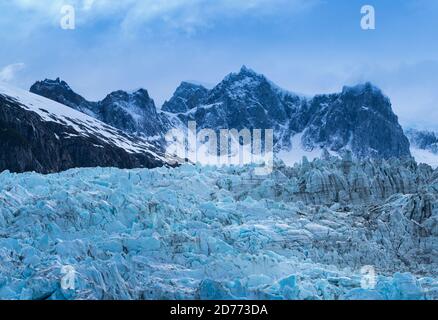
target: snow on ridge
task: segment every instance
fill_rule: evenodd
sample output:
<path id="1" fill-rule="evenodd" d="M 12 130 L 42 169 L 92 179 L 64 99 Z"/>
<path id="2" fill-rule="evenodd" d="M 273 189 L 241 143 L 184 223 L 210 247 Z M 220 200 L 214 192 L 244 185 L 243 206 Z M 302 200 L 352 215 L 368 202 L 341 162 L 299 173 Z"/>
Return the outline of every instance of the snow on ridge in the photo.
<path id="1" fill-rule="evenodd" d="M 110 144 L 121 148 L 130 153 L 149 153 L 158 158 L 164 160 L 163 158 L 151 150 L 152 145 L 143 139 L 135 137 L 135 141 L 130 139 L 128 135 L 123 133 L 119 130 L 108 125 L 88 115 L 67 106 L 46 98 L 21 89 L 15 88 L 0 82 L 0 95 L 10 98 L 22 105 L 24 109 L 37 113 L 43 121 L 52 122 L 70 126 L 81 135 L 85 137 L 96 136 L 101 139 Z"/>

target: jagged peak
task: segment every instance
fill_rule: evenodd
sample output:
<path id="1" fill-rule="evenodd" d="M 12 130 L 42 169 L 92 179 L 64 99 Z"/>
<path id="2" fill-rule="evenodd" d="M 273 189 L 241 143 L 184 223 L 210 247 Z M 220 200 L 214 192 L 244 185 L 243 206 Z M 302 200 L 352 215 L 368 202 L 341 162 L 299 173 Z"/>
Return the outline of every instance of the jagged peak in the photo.
<path id="1" fill-rule="evenodd" d="M 71 89 L 69 85 L 58 77 L 54 80 L 50 79 L 46 79 L 42 81 L 37 81 L 31 86 L 29 90 L 30 92 L 53 100 L 66 105 L 70 107 L 78 106 L 84 103 L 86 104 L 91 103 Z M 82 112 L 83 111 L 81 108 L 77 108 Z"/>
<path id="2" fill-rule="evenodd" d="M 141 88 L 134 91 L 130 91 L 120 90 L 114 91 L 107 95 L 100 103 L 104 104 L 104 105 L 108 103 L 111 104 L 115 103 L 116 104 L 122 103 L 126 108 L 133 108 L 138 107 L 143 108 L 147 106 L 151 106 L 155 109 L 155 103 L 153 99 L 149 95 L 148 90 Z"/>
<path id="3" fill-rule="evenodd" d="M 239 72 L 241 74 L 245 74 L 250 75 L 259 76 L 262 74 L 259 74 L 252 69 L 246 66 L 247 65 L 242 65 L 242 66 Z"/>
<path id="4" fill-rule="evenodd" d="M 72 91 L 71 87 L 63 80 L 58 77 L 55 80 L 47 78 L 41 81 L 37 81 L 33 86 L 38 85 L 48 87 L 53 87 L 62 88 L 67 90 Z"/>
<path id="5" fill-rule="evenodd" d="M 343 94 L 347 93 L 351 93 L 355 95 L 360 95 L 364 93 L 368 93 L 384 95 L 381 89 L 370 82 L 365 82 L 352 86 L 344 86 L 342 90 Z"/>
<path id="6" fill-rule="evenodd" d="M 421 134 L 425 135 L 436 136 L 438 140 L 438 132 L 435 131 L 430 129 L 420 129 L 412 128 L 408 128 L 404 130 L 406 131 L 404 132 L 411 134 Z"/>
<path id="7" fill-rule="evenodd" d="M 266 77 L 263 75 L 258 73 L 244 65 L 243 65 L 239 71 L 240 72 L 233 72 L 227 75 L 222 82 L 235 81 L 239 81 L 246 78 L 250 78 L 260 80 L 266 80 Z"/>
<path id="8" fill-rule="evenodd" d="M 200 84 L 189 81 L 182 81 L 175 91 L 175 94 L 179 94 L 180 93 L 188 90 L 193 91 L 199 90 L 208 91 L 208 89 L 204 86 Z"/>
<path id="9" fill-rule="evenodd" d="M 113 91 L 107 95 L 107 98 L 110 97 L 124 98 L 128 99 L 130 97 L 134 96 L 138 96 L 145 97 L 149 99 L 150 98 L 149 94 L 147 90 L 143 88 L 139 88 L 139 89 L 132 90 L 132 91 L 118 90 Z"/>
<path id="10" fill-rule="evenodd" d="M 106 96 L 109 97 L 116 97 L 125 96 L 129 96 L 129 93 L 127 91 L 123 90 L 117 90 L 113 91 Z"/>

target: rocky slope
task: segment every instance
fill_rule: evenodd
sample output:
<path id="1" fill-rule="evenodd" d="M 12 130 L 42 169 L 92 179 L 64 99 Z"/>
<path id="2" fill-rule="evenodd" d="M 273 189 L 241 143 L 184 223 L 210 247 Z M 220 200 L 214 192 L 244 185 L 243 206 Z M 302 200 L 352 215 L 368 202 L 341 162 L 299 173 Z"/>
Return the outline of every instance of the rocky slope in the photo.
<path id="1" fill-rule="evenodd" d="M 0 85 L 0 171 L 7 170 L 18 172 L 27 171 L 35 171 L 44 173 L 61 171 L 74 167 L 83 167 L 112 166 L 124 168 L 143 167 L 155 167 L 164 165 L 169 162 L 159 150 L 146 141 L 138 137 L 128 135 L 93 118 L 66 106 L 27 92 L 11 88 L 5 85 Z"/>
<path id="2" fill-rule="evenodd" d="M 158 113 L 154 102 L 150 97 L 146 90 L 140 89 L 132 93 L 128 93 L 121 90 L 113 92 L 106 96 L 102 101 L 96 102 L 92 102 L 88 101 L 73 91 L 66 82 L 62 81 L 59 78 L 55 80 L 46 80 L 37 82 L 30 88 L 30 92 L 40 95 L 63 104 L 94 117 L 103 122 L 131 134 L 139 135 L 145 138 L 158 139 L 162 138 L 169 128 L 170 124 L 166 117 Z"/>
<path id="3" fill-rule="evenodd" d="M 370 159 L 359 161 L 353 161 L 348 156 L 341 160 L 333 157 L 326 159 L 316 159 L 311 163 L 305 158 L 301 164 L 293 167 L 277 164 L 275 173 L 268 177 L 269 183 L 273 183 L 272 190 L 276 190 L 275 194 L 266 194 L 262 187 L 267 184 L 266 177 L 254 175 L 239 187 L 242 197 L 249 195 L 256 199 L 267 197 L 283 201 L 300 201 L 304 203 L 327 205 L 335 203 L 348 206 L 354 204 L 360 205 L 365 203 L 382 201 L 395 194 L 412 194 L 420 192 L 423 186 L 429 182 L 434 170 L 426 164 L 417 164 L 413 159 L 403 160 L 396 159 L 384 160 L 376 160 Z"/>
<path id="4" fill-rule="evenodd" d="M 194 84 L 187 82 L 182 82 L 175 92 L 172 98 L 168 101 L 166 101 L 162 108 L 163 111 L 173 113 L 185 113 L 189 111 L 198 106 L 204 101 L 208 94 L 208 90 L 201 85 Z"/>
<path id="5" fill-rule="evenodd" d="M 377 88 L 368 83 L 352 87 L 345 87 L 341 93 L 325 95 L 318 95 L 312 98 L 305 97 L 280 89 L 265 77 L 243 66 L 240 72 L 228 75 L 224 80 L 211 90 L 185 83 L 181 85 L 170 100 L 163 105 L 163 110 L 175 115 L 184 123 L 195 120 L 199 128 L 274 129 L 274 138 L 277 150 L 292 150 L 292 152 L 302 149 L 307 151 L 327 149 L 338 154 L 346 150 L 351 150 L 355 158 L 370 158 L 410 157 L 409 143 L 398 121 L 397 116 L 393 113 L 389 99 Z M 300 139 L 294 140 L 294 135 Z"/>
<path id="6" fill-rule="evenodd" d="M 186 128 L 189 121 L 196 121 L 198 130 L 205 128 L 216 130 L 225 128 L 232 129 L 273 129 L 274 135 L 275 150 L 283 153 L 285 159 L 292 155 L 295 160 L 300 159 L 302 154 L 310 156 L 320 156 L 324 148 L 335 155 L 350 150 L 355 158 L 377 158 L 410 157 L 409 143 L 391 107 L 390 101 L 379 89 L 368 83 L 352 87 L 346 87 L 339 93 L 306 97 L 282 90 L 265 77 L 244 66 L 238 73 L 232 73 L 211 90 L 199 85 L 184 82 L 179 86 L 170 100 L 165 102 L 160 113 L 144 89 L 131 94 L 121 91 L 113 92 L 100 102 L 89 102 L 72 91 L 65 82 L 46 80 L 32 86 L 31 91 L 67 105 L 87 114 L 93 115 L 99 120 L 123 130 L 148 137 L 162 138 L 169 129 L 176 127 Z M 163 144 L 163 138 L 159 144 Z"/>

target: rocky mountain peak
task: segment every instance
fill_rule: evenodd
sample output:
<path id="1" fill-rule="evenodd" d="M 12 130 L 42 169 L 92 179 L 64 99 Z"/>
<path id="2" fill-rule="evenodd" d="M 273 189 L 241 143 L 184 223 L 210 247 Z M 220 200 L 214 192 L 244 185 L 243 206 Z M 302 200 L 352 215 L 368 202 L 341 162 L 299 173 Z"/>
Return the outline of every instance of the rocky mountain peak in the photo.
<path id="1" fill-rule="evenodd" d="M 201 85 L 195 84 L 188 82 L 184 82 L 179 85 L 171 99 L 163 104 L 162 110 L 166 112 L 177 113 L 184 113 L 192 109 L 201 103 L 205 100 L 208 94 L 209 90 Z"/>
<path id="2" fill-rule="evenodd" d="M 194 90 L 203 89 L 207 90 L 204 86 L 190 82 L 186 81 L 182 81 L 178 87 L 177 86 L 176 92 L 183 92 L 187 90 Z"/>
<path id="3" fill-rule="evenodd" d="M 30 89 L 31 92 L 45 97 L 68 106 L 82 112 L 92 116 L 110 125 L 127 132 L 137 134 L 143 136 L 161 136 L 168 126 L 167 120 L 161 115 L 157 113 L 156 105 L 146 89 L 139 89 L 131 93 L 121 90 L 114 91 L 107 95 L 102 101 L 94 102 L 89 101 L 76 93 L 69 87 L 67 83 L 59 79 L 53 80 L 47 80 L 36 82 Z"/>
<path id="4" fill-rule="evenodd" d="M 16 172 L 29 171 L 36 171 L 44 173 L 56 172 L 77 167 L 114 166 L 126 168 L 139 167 L 152 167 L 164 165 L 164 155 L 159 156 L 160 150 L 144 139 L 123 132 L 81 112 L 67 106 L 34 94 L 4 85 L 0 85 L 0 148 L 3 152 L 0 162 L 0 171 L 9 170 Z M 43 86 L 48 83 L 40 82 Z M 62 84 L 59 80 L 55 83 Z"/>
<path id="5" fill-rule="evenodd" d="M 115 91 L 106 96 L 104 100 L 101 101 L 102 104 L 113 103 L 124 103 L 125 107 L 130 108 L 135 108 L 148 109 L 148 111 L 152 113 L 156 113 L 156 109 L 155 104 L 153 100 L 149 95 L 148 91 L 144 89 L 139 89 L 131 93 L 121 90 Z"/>
<path id="6" fill-rule="evenodd" d="M 132 93 L 134 96 L 138 96 L 143 97 L 146 99 L 152 99 L 149 94 L 147 90 L 143 88 L 139 88 L 141 89 L 138 89 Z"/>
<path id="7" fill-rule="evenodd" d="M 198 129 L 207 128 L 218 130 L 223 128 L 236 129 L 272 129 L 274 133 L 274 143 L 277 151 L 282 150 L 295 152 L 300 149 L 318 156 L 325 149 L 329 152 L 339 154 L 349 149 L 356 158 L 377 158 L 410 157 L 409 143 L 393 111 L 389 98 L 376 86 L 368 82 L 353 86 L 346 86 L 338 93 L 317 95 L 313 97 L 304 97 L 280 88 L 264 76 L 243 65 L 238 72 L 231 73 L 212 89 L 207 89 L 201 85 L 188 82 L 181 82 L 172 97 L 162 105 L 162 113 L 156 110 L 154 102 L 144 88 L 131 93 L 116 91 L 108 95 L 103 101 L 91 103 L 79 96 L 79 103 L 62 90 L 61 98 L 51 90 L 41 90 L 41 86 L 33 86 L 40 88 L 40 94 L 83 111 L 91 110 L 99 120 L 128 132 L 149 136 L 161 135 L 172 127 L 187 126 L 189 121 L 196 121 Z M 55 80 L 56 85 L 61 85 L 62 80 Z"/>
<path id="8" fill-rule="evenodd" d="M 86 100 L 81 96 L 74 92 L 69 85 L 58 77 L 55 80 L 47 79 L 37 82 L 30 87 L 30 92 L 50 99 L 73 108 L 77 110 L 92 116 L 96 115 L 95 114 L 95 104 Z"/>
<path id="9" fill-rule="evenodd" d="M 228 87 L 232 90 L 238 89 L 240 88 L 253 89 L 258 86 L 264 83 L 267 83 L 267 80 L 265 76 L 257 73 L 251 69 L 245 66 L 242 66 L 239 72 L 235 73 L 231 73 L 225 77 L 223 81 L 215 88 Z"/>
<path id="10" fill-rule="evenodd" d="M 262 76 L 264 75 L 259 74 L 252 69 L 246 66 L 247 65 L 242 65 L 241 70 L 240 68 L 239 74 L 245 75 L 248 76 L 253 76 L 257 77 Z"/>
<path id="11" fill-rule="evenodd" d="M 351 108 L 355 110 L 354 112 L 369 113 L 373 112 L 387 120 L 393 122 L 398 122 L 398 117 L 394 114 L 390 100 L 382 91 L 381 89 L 366 81 L 365 83 L 350 87 L 344 85 L 340 98 L 344 103 L 344 104 L 351 109 L 346 111 L 353 112 Z"/>
<path id="12" fill-rule="evenodd" d="M 359 84 L 352 86 L 344 86 L 342 92 L 344 94 L 350 94 L 358 96 L 359 95 L 370 94 L 383 95 L 381 89 L 374 85 L 370 82 L 367 82 Z"/>

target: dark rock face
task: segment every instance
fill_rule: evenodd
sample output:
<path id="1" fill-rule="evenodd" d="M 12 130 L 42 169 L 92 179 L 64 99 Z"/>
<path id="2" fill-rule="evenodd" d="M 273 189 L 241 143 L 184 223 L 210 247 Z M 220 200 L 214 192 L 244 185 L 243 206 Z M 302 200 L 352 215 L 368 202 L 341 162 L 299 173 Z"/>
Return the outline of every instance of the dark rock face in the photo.
<path id="1" fill-rule="evenodd" d="M 288 150 L 296 148 L 311 151 L 316 148 L 325 149 L 340 154 L 351 150 L 354 158 L 385 158 L 410 156 L 409 142 L 398 122 L 397 116 L 393 113 L 389 99 L 377 88 L 368 83 L 352 87 L 345 87 L 341 93 L 321 95 L 308 98 L 280 89 L 264 76 L 256 73 L 244 66 L 238 73 L 232 73 L 210 91 L 202 86 L 184 82 L 179 86 L 170 100 L 164 103 L 162 112 L 158 112 L 153 101 L 145 89 L 130 94 L 123 91 L 113 92 L 100 102 L 89 102 L 73 92 L 65 82 L 59 80 L 38 82 L 32 87 L 30 91 L 67 105 L 124 131 L 146 137 L 154 137 L 158 145 L 164 146 L 164 134 L 173 127 L 186 127 L 189 121 L 196 121 L 198 129 L 273 129 L 275 150 Z M 291 138 L 300 133 L 297 146 L 297 140 Z"/>
<path id="2" fill-rule="evenodd" d="M 96 116 L 98 109 L 98 103 L 88 101 L 81 96 L 74 92 L 67 83 L 58 78 L 55 80 L 51 80 L 47 79 L 43 81 L 39 81 L 30 87 L 30 92 L 37 94 L 70 107 L 94 117 Z"/>
<path id="3" fill-rule="evenodd" d="M 58 79 L 56 80 L 47 80 L 37 82 L 30 88 L 30 92 L 34 93 L 63 104 L 94 117 L 99 120 L 128 133 L 134 134 L 146 137 L 162 137 L 171 125 L 165 116 L 158 113 L 154 102 L 150 97 L 146 90 L 140 89 L 132 93 L 128 93 L 124 91 L 117 91 L 113 92 L 107 96 L 102 101 L 96 102 L 90 102 L 74 92 L 71 89 L 66 83 Z"/>
<path id="4" fill-rule="evenodd" d="M 309 114 L 309 120 L 305 127 L 303 138 L 304 144 L 308 149 L 319 145 L 337 152 L 348 147 L 358 159 L 367 157 L 378 158 L 401 157 L 410 155 L 409 142 L 398 122 L 398 118 L 392 111 L 390 101 L 381 91 L 370 84 L 370 83 L 353 87 L 344 87 L 342 93 L 327 96 L 315 97 L 309 102 L 312 114 Z"/>
<path id="5" fill-rule="evenodd" d="M 166 112 L 177 113 L 184 113 L 198 106 L 206 97 L 208 93 L 208 90 L 202 86 L 186 82 L 182 82 L 175 92 L 172 98 L 168 101 L 163 104 L 162 110 Z"/>
<path id="6" fill-rule="evenodd" d="M 434 132 L 430 131 L 424 131 L 412 129 L 408 129 L 407 131 L 406 129 L 406 134 L 409 139 L 412 146 L 417 148 L 419 149 L 431 151 L 433 153 L 438 154 L 438 134 Z"/>
<path id="7" fill-rule="evenodd" d="M 154 136 L 162 136 L 170 125 L 165 117 L 158 113 L 154 102 L 150 97 L 146 90 L 141 89 L 131 94 L 123 91 L 117 91 L 110 94 L 103 100 L 98 103 L 98 119 L 117 128 L 133 134 L 142 135 L 149 137 Z"/>
<path id="8" fill-rule="evenodd" d="M 14 172 L 34 171 L 42 173 L 57 172 L 76 167 L 112 167 L 127 168 L 144 167 L 151 168 L 166 165 L 162 158 L 154 156 L 150 153 L 144 152 L 133 153 L 115 145 L 103 138 L 104 132 L 101 137 L 97 134 L 81 134 L 71 126 L 61 124 L 57 122 L 45 121 L 38 113 L 31 111 L 13 98 L 0 93 L 0 171 L 7 170 Z M 120 132 L 120 138 L 137 140 Z M 160 152 L 150 147 L 154 154 Z M 80 122 L 75 120 L 76 125 L 81 126 Z"/>
<path id="9" fill-rule="evenodd" d="M 243 66 L 239 73 L 232 73 L 213 89 L 209 90 L 181 85 L 172 98 L 165 106 L 166 111 L 174 113 L 186 126 L 189 121 L 196 121 L 198 128 L 272 129 L 274 130 L 274 142 L 277 150 L 298 146 L 291 146 L 291 137 L 298 133 L 302 133 L 301 144 L 304 149 L 324 148 L 338 153 L 351 149 L 355 158 L 377 158 L 410 157 L 409 142 L 398 122 L 397 116 L 393 113 L 389 99 L 377 88 L 368 83 L 354 87 L 345 87 L 341 93 L 325 95 L 318 95 L 312 98 L 306 98 L 280 89 L 263 76 Z"/>

